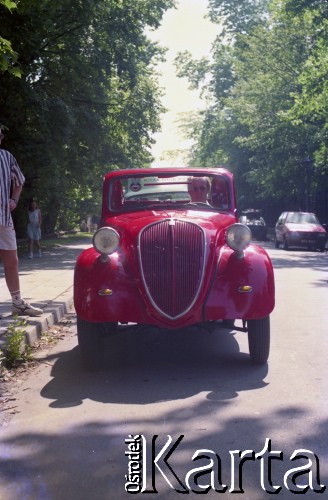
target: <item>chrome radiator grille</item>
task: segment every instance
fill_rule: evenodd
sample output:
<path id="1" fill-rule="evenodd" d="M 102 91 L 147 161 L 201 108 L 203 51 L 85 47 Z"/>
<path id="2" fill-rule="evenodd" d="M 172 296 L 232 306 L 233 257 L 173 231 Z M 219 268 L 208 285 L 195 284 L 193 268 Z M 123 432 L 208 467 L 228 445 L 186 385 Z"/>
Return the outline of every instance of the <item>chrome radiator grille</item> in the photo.
<path id="1" fill-rule="evenodd" d="M 191 308 L 197 297 L 203 277 L 205 261 L 205 236 L 203 231 L 197 224 L 173 219 L 171 219 L 152 224 L 142 231 L 139 238 L 139 258 L 144 286 L 152 303 L 161 313 L 170 318 L 176 318 L 184 314 Z"/>

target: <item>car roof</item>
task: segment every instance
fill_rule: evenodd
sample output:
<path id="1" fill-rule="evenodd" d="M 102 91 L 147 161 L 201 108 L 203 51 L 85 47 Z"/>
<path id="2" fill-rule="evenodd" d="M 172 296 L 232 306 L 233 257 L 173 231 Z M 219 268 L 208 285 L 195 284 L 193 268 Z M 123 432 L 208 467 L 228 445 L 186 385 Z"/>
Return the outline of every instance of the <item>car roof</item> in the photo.
<path id="1" fill-rule="evenodd" d="M 223 167 L 201 168 L 180 168 L 170 167 L 166 168 L 160 167 L 162 168 L 127 169 L 117 170 L 109 172 L 103 177 L 106 179 L 120 177 L 123 175 L 127 177 L 130 176 L 154 175 L 159 174 L 195 175 L 195 174 L 204 176 L 209 175 L 217 175 L 222 174 L 232 179 L 234 175 L 229 171 Z"/>
<path id="2" fill-rule="evenodd" d="M 305 215 L 310 214 L 308 215 L 313 215 L 317 216 L 316 215 L 314 212 L 310 212 L 294 211 L 285 211 L 283 212 L 282 212 L 279 218 L 284 215 L 293 214 L 300 214 Z"/>
<path id="3" fill-rule="evenodd" d="M 312 212 L 308 212 L 296 211 L 289 211 L 284 213 L 289 214 L 295 214 L 310 215 L 316 215 Z"/>

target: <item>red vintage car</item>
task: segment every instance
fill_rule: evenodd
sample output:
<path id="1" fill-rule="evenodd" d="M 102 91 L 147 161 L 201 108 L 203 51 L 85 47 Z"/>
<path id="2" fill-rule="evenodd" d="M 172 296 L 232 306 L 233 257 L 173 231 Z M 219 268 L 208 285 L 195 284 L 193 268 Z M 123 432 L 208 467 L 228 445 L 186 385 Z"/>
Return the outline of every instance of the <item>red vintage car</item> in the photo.
<path id="1" fill-rule="evenodd" d="M 177 329 L 203 322 L 217 322 L 222 326 L 248 332 L 250 359 L 256 363 L 267 363 L 270 345 L 270 314 L 274 307 L 274 277 L 271 261 L 264 249 L 251 243 L 251 232 L 247 226 L 238 222 L 233 175 L 224 168 L 162 168 L 158 169 L 136 169 L 113 171 L 104 176 L 102 210 L 99 228 L 93 236 L 93 247 L 83 251 L 77 259 L 74 280 L 74 300 L 77 318 L 79 348 L 85 366 L 90 369 L 100 368 L 104 360 L 104 345 L 106 337 L 120 329 L 119 324 L 132 323 L 154 325 L 164 328 Z M 242 320 L 239 327 L 233 326 L 236 319 Z"/>

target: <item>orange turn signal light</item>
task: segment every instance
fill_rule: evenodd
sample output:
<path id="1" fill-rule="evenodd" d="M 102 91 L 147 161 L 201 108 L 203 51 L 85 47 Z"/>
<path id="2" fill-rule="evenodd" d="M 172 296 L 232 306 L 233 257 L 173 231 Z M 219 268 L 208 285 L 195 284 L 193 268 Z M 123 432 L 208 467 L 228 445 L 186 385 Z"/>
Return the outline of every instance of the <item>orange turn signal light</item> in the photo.
<path id="1" fill-rule="evenodd" d="M 101 289 L 98 291 L 98 295 L 103 296 L 109 296 L 113 294 L 113 291 L 107 288 L 108 289 Z"/>
<path id="2" fill-rule="evenodd" d="M 248 293 L 252 292 L 252 287 L 248 285 L 243 285 L 238 288 L 238 291 L 241 293 Z"/>

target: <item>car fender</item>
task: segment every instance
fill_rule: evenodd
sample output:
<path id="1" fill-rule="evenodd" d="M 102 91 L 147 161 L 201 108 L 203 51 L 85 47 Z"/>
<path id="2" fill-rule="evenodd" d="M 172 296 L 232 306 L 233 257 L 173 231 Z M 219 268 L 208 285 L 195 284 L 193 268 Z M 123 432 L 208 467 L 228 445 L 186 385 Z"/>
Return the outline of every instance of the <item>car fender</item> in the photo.
<path id="1" fill-rule="evenodd" d="M 264 249 L 256 245 L 251 245 L 240 255 L 225 245 L 222 248 L 218 256 L 217 268 L 211 289 L 204 306 L 204 320 L 227 319 L 253 319 L 267 316 L 272 312 L 275 302 L 275 295 L 274 274 L 272 264 L 268 255 Z"/>
<path id="2" fill-rule="evenodd" d="M 140 322 L 140 311 L 144 311 L 145 305 L 140 295 L 137 282 L 132 272 L 130 274 L 124 263 L 124 254 L 115 253 L 110 256 L 106 262 L 102 260 L 101 255 L 93 248 L 89 248 L 81 253 L 76 262 L 74 277 L 74 303 L 76 312 L 79 317 L 87 321 L 96 322 L 123 321 L 127 314 L 126 308 L 128 307 L 129 311 L 129 321 Z"/>

